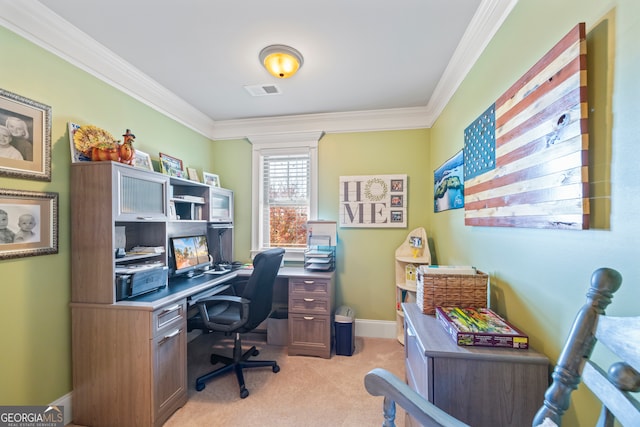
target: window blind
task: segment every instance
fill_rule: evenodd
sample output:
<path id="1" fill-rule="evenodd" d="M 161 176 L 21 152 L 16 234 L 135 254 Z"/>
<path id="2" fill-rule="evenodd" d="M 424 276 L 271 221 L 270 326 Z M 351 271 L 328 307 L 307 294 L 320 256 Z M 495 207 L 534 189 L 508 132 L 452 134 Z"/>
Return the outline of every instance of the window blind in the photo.
<path id="1" fill-rule="evenodd" d="M 305 225 L 308 219 L 310 202 L 310 154 L 273 155 L 264 155 L 263 160 L 263 209 L 262 213 L 263 227 L 263 242 L 268 243 L 268 247 L 302 248 L 306 246 L 306 236 Z"/>

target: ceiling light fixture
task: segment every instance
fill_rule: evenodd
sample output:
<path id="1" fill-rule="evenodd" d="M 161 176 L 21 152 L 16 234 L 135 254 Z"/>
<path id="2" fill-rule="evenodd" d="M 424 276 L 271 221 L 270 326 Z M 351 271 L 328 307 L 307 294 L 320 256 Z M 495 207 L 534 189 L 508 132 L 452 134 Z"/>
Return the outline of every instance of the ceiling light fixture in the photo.
<path id="1" fill-rule="evenodd" d="M 278 78 L 288 78 L 294 75 L 303 64 L 303 58 L 300 52 L 293 48 L 285 45 L 271 45 L 263 48 L 259 55 L 260 62 L 262 63 L 269 73 Z"/>

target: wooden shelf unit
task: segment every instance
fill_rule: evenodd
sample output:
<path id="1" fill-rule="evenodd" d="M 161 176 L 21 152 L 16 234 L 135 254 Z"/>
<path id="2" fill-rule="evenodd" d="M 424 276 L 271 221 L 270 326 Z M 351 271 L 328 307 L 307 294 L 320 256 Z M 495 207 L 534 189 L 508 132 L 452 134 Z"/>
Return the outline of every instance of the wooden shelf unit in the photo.
<path id="1" fill-rule="evenodd" d="M 427 265 L 431 263 L 431 258 L 427 243 L 427 238 L 425 229 L 420 227 L 411 231 L 407 236 L 405 240 L 395 251 L 395 283 L 396 297 L 395 301 L 396 319 L 396 333 L 398 341 L 404 345 L 404 313 L 401 307 L 402 303 L 412 302 L 416 302 L 416 274 L 415 269 L 412 277 L 407 274 L 407 268 L 412 266 L 416 269 L 421 265 Z M 416 248 L 412 246 L 412 238 L 420 238 L 422 243 L 422 248 Z"/>

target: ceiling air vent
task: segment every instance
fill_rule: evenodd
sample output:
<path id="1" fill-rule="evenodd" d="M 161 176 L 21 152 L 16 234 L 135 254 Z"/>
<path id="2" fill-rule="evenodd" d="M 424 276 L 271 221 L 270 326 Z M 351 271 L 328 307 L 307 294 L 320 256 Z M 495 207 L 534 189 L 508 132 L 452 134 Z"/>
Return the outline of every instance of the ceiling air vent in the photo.
<path id="1" fill-rule="evenodd" d="M 257 85 L 243 86 L 252 96 L 276 95 L 282 94 L 278 86 L 270 84 L 266 84 L 264 85 Z"/>

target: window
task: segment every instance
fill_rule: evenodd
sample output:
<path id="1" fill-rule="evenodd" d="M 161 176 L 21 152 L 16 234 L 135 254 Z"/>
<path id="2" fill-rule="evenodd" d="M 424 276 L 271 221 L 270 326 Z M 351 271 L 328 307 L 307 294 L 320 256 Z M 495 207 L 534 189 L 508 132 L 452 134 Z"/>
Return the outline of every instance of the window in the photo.
<path id="1" fill-rule="evenodd" d="M 302 134 L 250 138 L 253 145 L 253 198 L 252 221 L 252 255 L 267 248 L 280 247 L 286 249 L 286 260 L 302 260 L 306 241 L 306 222 L 317 218 L 317 143 L 321 133 Z"/>
<path id="2" fill-rule="evenodd" d="M 309 188 L 310 190 L 309 153 L 291 154 L 274 154 L 262 156 L 262 184 L 263 188 L 262 219 L 261 239 L 266 247 L 300 248 L 306 247 L 306 238 L 305 225 L 309 217 L 310 207 Z"/>

